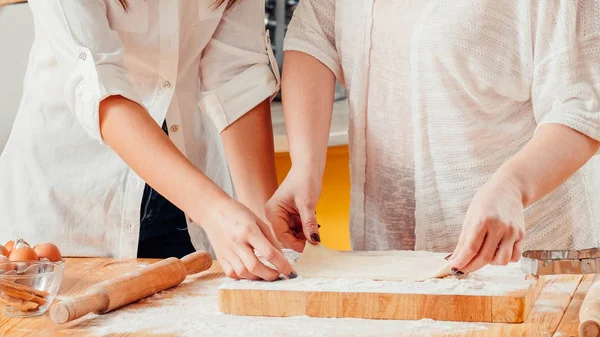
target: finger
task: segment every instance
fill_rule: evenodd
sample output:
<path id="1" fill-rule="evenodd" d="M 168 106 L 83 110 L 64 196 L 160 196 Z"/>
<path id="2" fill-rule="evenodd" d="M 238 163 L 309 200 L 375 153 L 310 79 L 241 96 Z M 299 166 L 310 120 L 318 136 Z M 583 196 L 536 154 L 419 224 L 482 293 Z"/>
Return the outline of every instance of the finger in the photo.
<path id="1" fill-rule="evenodd" d="M 506 265 L 511 261 L 513 250 L 515 243 L 514 239 L 505 237 L 501 241 L 495 255 L 489 264 L 502 266 Z"/>
<path id="2" fill-rule="evenodd" d="M 491 262 L 495 255 L 503 235 L 497 231 L 488 231 L 486 237 L 482 246 L 480 250 L 476 255 L 470 262 L 469 264 L 459 270 L 465 273 L 470 273 L 478 270 Z"/>
<path id="3" fill-rule="evenodd" d="M 524 241 L 522 240 L 517 240 L 513 246 L 513 249 L 511 258 L 511 262 L 518 262 L 522 256 L 523 250 Z"/>
<path id="4" fill-rule="evenodd" d="M 277 230 L 275 234 L 281 243 L 285 248 L 292 249 L 298 252 L 302 252 L 305 246 L 305 241 L 307 241 L 297 237 L 297 232 L 291 229 L 292 225 L 291 226 L 292 221 L 290 218 L 289 224 L 285 226 L 281 225 L 277 227 L 274 227 L 274 230 Z M 301 232 L 301 224 L 299 227 Z"/>
<path id="5" fill-rule="evenodd" d="M 302 227 L 302 222 L 299 216 L 294 215 L 291 219 L 291 223 L 290 228 L 292 228 L 292 232 L 297 239 L 301 240 L 303 245 L 304 245 L 307 239 L 305 235 L 304 234 Z"/>
<path id="6" fill-rule="evenodd" d="M 300 240 L 304 242 L 307 240 L 306 237 L 305 237 L 303 232 L 299 232 L 294 235 L 296 238 L 296 239 Z"/>
<path id="7" fill-rule="evenodd" d="M 236 253 L 232 252 L 228 257 L 228 261 L 231 265 L 233 269 L 240 279 L 258 280 L 262 279 L 261 278 L 253 274 L 248 271 L 245 265 L 240 258 Z"/>
<path id="8" fill-rule="evenodd" d="M 265 266 L 270 271 L 277 273 L 273 279 L 263 277 L 261 273 L 259 276 L 266 280 L 273 280 L 277 278 L 280 273 L 290 278 L 295 278 L 297 275 L 290 262 L 285 257 L 281 251 L 277 249 L 267 240 L 258 236 L 252 236 L 249 240 L 250 245 L 259 252 L 261 256 L 275 267 L 277 271 L 271 269 Z M 248 270 L 254 273 L 254 270 L 250 269 Z M 263 272 L 262 266 L 259 271 Z"/>
<path id="9" fill-rule="evenodd" d="M 457 245 L 452 253 L 445 258 L 450 261 L 451 261 L 455 259 L 460 250 L 461 252 L 464 241 L 464 237 L 466 236 L 464 226 L 459 237 L 459 239 Z"/>
<path id="10" fill-rule="evenodd" d="M 486 236 L 487 231 L 487 227 L 483 226 L 478 226 L 474 228 L 472 226 L 464 225 L 465 231 L 466 236 L 459 250 L 453 255 L 452 259 L 454 268 L 459 271 L 463 271 L 462 269 L 468 265 L 471 261 L 479 252 Z"/>
<path id="11" fill-rule="evenodd" d="M 259 260 L 250 246 L 244 247 L 239 247 L 237 252 L 240 259 L 244 265 L 247 271 L 260 279 L 268 281 L 272 281 L 276 280 L 279 276 L 279 272 L 268 267 Z M 279 252 L 275 247 L 271 246 L 273 251 Z"/>
<path id="12" fill-rule="evenodd" d="M 302 221 L 299 215 L 293 214 L 292 214 L 290 218 L 290 222 L 289 226 L 291 230 L 292 228 L 292 232 L 296 233 L 298 232 L 302 232 L 303 227 L 302 226 Z"/>
<path id="13" fill-rule="evenodd" d="M 319 232 L 318 225 L 316 218 L 315 206 L 310 204 L 306 204 L 299 205 L 299 211 L 303 227 L 304 234 L 308 241 L 314 244 L 318 244 L 321 240 Z"/>
<path id="14" fill-rule="evenodd" d="M 267 217 L 271 224 L 274 235 L 279 242 L 281 246 L 294 250 L 298 252 L 302 252 L 305 246 L 305 242 L 296 238 L 291 227 L 293 223 L 290 218 L 290 214 L 283 207 L 269 207 L 267 210 Z"/>
<path id="15" fill-rule="evenodd" d="M 219 263 L 224 273 L 229 277 L 235 279 L 240 279 L 240 278 L 235 272 L 231 266 L 227 261 L 223 259 L 219 259 Z"/>

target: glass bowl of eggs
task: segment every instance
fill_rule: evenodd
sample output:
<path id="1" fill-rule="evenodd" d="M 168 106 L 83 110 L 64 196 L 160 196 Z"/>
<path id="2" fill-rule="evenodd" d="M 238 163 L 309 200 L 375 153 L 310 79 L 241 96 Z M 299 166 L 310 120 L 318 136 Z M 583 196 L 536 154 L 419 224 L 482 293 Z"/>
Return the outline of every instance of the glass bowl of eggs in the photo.
<path id="1" fill-rule="evenodd" d="M 0 246 L 1 253 L 0 258 L 0 306 L 4 306 L 4 315 L 12 317 L 20 317 L 37 316 L 45 313 L 56 297 L 63 279 L 63 271 L 62 258 L 55 245 L 47 243 L 42 243 L 43 250 L 38 248 L 39 244 L 32 248 L 24 240 L 15 240 L 13 245 Z M 44 257 L 49 253 L 51 257 Z M 36 251 L 40 252 L 39 256 Z"/>

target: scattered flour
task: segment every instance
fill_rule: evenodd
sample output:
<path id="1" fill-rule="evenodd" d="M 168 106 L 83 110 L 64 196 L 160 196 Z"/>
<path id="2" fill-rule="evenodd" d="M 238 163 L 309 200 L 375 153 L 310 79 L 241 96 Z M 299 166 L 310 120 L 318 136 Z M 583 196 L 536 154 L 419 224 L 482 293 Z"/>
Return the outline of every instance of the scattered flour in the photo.
<path id="1" fill-rule="evenodd" d="M 538 312 L 548 312 L 546 313 L 554 312 L 558 312 L 562 313 L 565 309 L 561 307 L 560 303 L 555 300 L 538 298 L 535 303 L 534 306 L 534 310 Z"/>
<path id="2" fill-rule="evenodd" d="M 554 282 L 552 283 L 551 283 L 545 287 L 545 292 L 552 293 L 563 293 L 561 294 L 569 293 L 569 294 L 573 292 L 573 288 L 577 285 L 572 282 Z M 557 276 L 551 276 L 552 279 L 559 277 Z"/>
<path id="3" fill-rule="evenodd" d="M 487 266 L 478 271 L 463 278 L 449 277 L 442 279 L 432 279 L 421 282 L 405 281 L 401 282 L 389 281 L 377 281 L 358 279 L 337 279 L 315 278 L 300 278 L 270 283 L 269 282 L 237 281 L 231 280 L 222 284 L 221 289 L 259 289 L 301 291 L 333 291 L 356 292 L 376 292 L 414 294 L 416 293 L 429 294 L 452 295 L 503 295 L 509 292 L 529 289 L 533 281 L 526 279 L 526 275 L 522 272 L 518 263 L 512 263 L 505 267 Z"/>
<path id="4" fill-rule="evenodd" d="M 489 266 L 460 280 L 453 277 L 429 280 L 422 282 L 407 282 L 375 281 L 352 279 L 326 279 L 320 278 L 287 280 L 270 283 L 266 282 L 236 281 L 225 278 L 204 280 L 202 275 L 190 277 L 181 285 L 182 291 L 173 299 L 170 292 L 160 293 L 141 301 L 142 305 L 132 305 L 105 315 L 91 315 L 86 318 L 92 333 L 97 336 L 145 331 L 161 334 L 174 334 L 181 337 L 214 336 L 228 337 L 247 336 L 308 336 L 313 337 L 328 336 L 411 336 L 417 333 L 422 334 L 487 329 L 485 325 L 477 323 L 451 322 L 434 321 L 427 319 L 416 321 L 348 319 L 336 319 L 301 317 L 275 318 L 269 317 L 252 317 L 225 315 L 218 311 L 218 289 L 271 289 L 292 290 L 411 293 L 425 293 L 479 295 L 485 294 L 500 295 L 513 291 L 527 289 L 532 281 L 526 280 L 517 263 L 505 267 Z M 300 254 L 285 250 L 286 257 L 294 262 Z M 555 309 L 548 303 L 542 303 L 542 308 Z M 379 252 L 363 252 L 364 255 L 377 255 Z M 556 291 L 562 290 L 558 285 Z"/>
<path id="5" fill-rule="evenodd" d="M 181 337 L 214 336 L 226 337 L 249 336 L 307 336 L 316 337 L 355 336 L 410 336 L 416 333 L 457 332 L 478 329 L 487 329 L 483 324 L 456 322 L 443 322 L 430 320 L 410 321 L 348 319 L 335 319 L 300 317 L 280 318 L 234 316 L 221 314 L 218 310 L 218 288 L 226 279 L 203 280 L 199 277 L 188 278 L 182 286 L 189 295 L 169 299 L 168 292 L 160 293 L 142 301 L 143 306 L 133 305 L 105 315 L 94 315 L 86 318 L 92 333 L 97 336 L 147 331 L 159 334 L 175 334 Z"/>

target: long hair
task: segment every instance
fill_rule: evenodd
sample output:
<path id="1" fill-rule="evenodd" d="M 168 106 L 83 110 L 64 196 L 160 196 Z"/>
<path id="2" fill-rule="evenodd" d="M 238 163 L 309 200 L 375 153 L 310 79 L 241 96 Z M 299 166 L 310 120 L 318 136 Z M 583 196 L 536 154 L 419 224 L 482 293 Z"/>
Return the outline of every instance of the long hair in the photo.
<path id="1" fill-rule="evenodd" d="M 226 3 L 226 10 L 231 8 L 234 4 L 240 0 L 214 0 L 212 7 L 217 8 Z M 129 8 L 129 5 L 128 0 L 118 0 L 126 12 Z"/>

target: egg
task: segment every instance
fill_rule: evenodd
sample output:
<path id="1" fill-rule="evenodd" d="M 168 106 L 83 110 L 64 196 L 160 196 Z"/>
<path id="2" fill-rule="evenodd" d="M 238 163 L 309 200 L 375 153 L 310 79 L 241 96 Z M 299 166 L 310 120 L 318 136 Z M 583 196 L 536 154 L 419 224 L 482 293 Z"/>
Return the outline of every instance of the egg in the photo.
<path id="1" fill-rule="evenodd" d="M 10 253 L 14 247 L 15 242 L 19 242 L 23 243 L 27 245 L 29 245 L 25 240 L 21 239 L 18 239 L 14 241 L 13 240 L 9 240 L 4 246 L 8 251 L 8 253 Z"/>
<path id="2" fill-rule="evenodd" d="M 45 258 L 52 262 L 59 262 L 62 258 L 61 254 L 57 246 L 49 242 L 43 242 L 37 244 L 33 249 L 39 258 Z"/>
<path id="3" fill-rule="evenodd" d="M 9 272 L 7 271 L 15 270 L 16 268 L 16 266 L 11 264 L 5 264 L 11 262 L 8 258 L 2 255 L 0 255 L 0 271 Z"/>
<path id="4" fill-rule="evenodd" d="M 0 246 L 0 256 L 2 256 L 7 257 L 9 254 L 9 250 L 3 246 L 1 244 Z"/>
<path id="5" fill-rule="evenodd" d="M 35 261 L 39 260 L 39 259 L 36 253 L 26 242 L 22 240 L 18 240 L 11 251 L 9 255 L 9 261 Z"/>
<path id="6" fill-rule="evenodd" d="M 14 245 L 14 241 L 13 240 L 9 240 L 4 246 L 5 249 L 10 253 L 10 252 L 12 249 Z"/>

